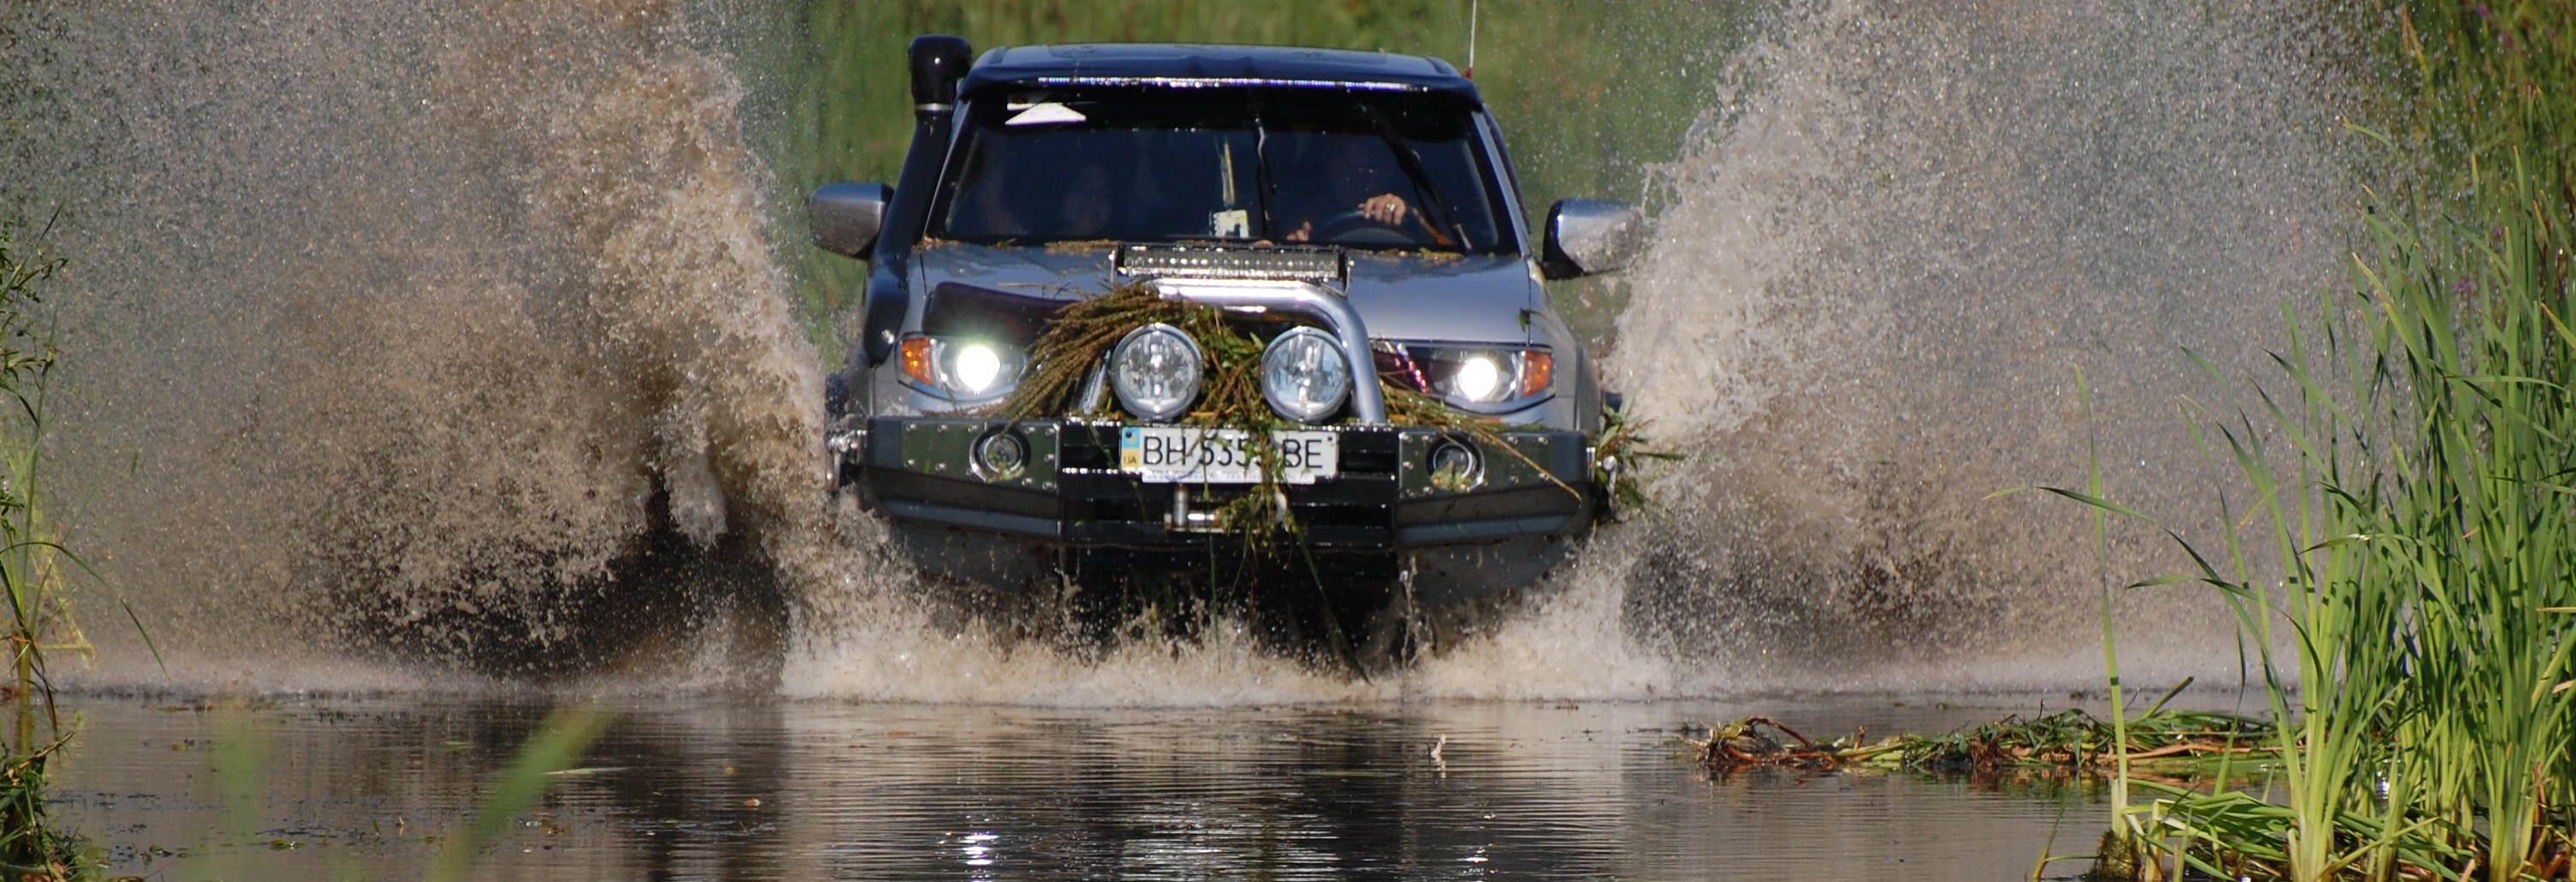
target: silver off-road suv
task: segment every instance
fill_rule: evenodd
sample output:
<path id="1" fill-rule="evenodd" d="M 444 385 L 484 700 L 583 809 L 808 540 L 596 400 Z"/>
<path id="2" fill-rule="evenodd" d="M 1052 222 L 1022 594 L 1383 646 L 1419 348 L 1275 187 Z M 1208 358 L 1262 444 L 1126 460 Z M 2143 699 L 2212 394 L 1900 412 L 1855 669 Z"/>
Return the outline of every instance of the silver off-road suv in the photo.
<path id="1" fill-rule="evenodd" d="M 1541 282 L 1621 269 L 1642 246 L 1642 219 L 1625 204 L 1563 200 L 1529 230 L 1508 153 L 1474 83 L 1439 59 L 1351 51 L 1208 45 L 1068 45 L 993 49 L 971 64 L 962 38 L 921 36 L 909 52 L 917 127 L 897 184 L 825 185 L 808 200 L 817 245 L 872 264 L 849 364 L 828 386 L 829 438 L 842 486 L 887 520 L 922 565 L 964 580 L 1007 583 L 1064 574 L 1203 569 L 1243 548 L 1264 548 L 1281 567 L 1391 574 L 1412 602 L 1435 606 L 1528 583 L 1603 515 L 1614 464 L 1597 451 L 1607 408 L 1594 363 L 1551 306 Z M 1079 323 L 1151 312 L 1158 300 L 1200 318 L 1103 327 Z M 1142 313 L 1086 308 L 1113 295 Z M 1060 394 L 1030 398 L 1027 387 L 1048 376 Z"/>

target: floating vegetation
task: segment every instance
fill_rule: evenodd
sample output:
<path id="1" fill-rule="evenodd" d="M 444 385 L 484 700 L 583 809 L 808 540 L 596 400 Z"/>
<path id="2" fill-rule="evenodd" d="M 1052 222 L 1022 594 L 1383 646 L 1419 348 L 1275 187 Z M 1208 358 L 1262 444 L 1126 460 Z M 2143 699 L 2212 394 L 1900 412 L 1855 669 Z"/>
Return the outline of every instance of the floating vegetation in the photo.
<path id="1" fill-rule="evenodd" d="M 1721 774 L 1773 767 L 1813 771 L 1870 770 L 1981 777 L 2037 772 L 2106 775 L 2124 746 L 2134 774 L 2180 783 L 2226 773 L 2229 764 L 2260 760 L 2268 750 L 2273 727 L 2257 719 L 2225 713 L 2158 710 L 2130 719 L 2122 728 L 2077 708 L 2029 719 L 2013 717 L 1941 735 L 1899 735 L 1868 742 L 1866 733 L 1818 742 L 1770 717 L 1756 716 L 1705 729 L 1704 738 L 1680 737 L 1701 765 Z"/>
<path id="2" fill-rule="evenodd" d="M 1705 738 L 1693 740 L 1686 734 L 1680 740 L 1697 752 L 1697 762 L 1717 772 L 1736 772 L 1759 768 L 1783 768 L 1807 770 L 1835 770 L 1861 761 L 1859 756 L 1870 748 L 1859 745 L 1860 736 L 1820 744 L 1769 717 L 1751 716 L 1722 726 L 1708 727 Z"/>

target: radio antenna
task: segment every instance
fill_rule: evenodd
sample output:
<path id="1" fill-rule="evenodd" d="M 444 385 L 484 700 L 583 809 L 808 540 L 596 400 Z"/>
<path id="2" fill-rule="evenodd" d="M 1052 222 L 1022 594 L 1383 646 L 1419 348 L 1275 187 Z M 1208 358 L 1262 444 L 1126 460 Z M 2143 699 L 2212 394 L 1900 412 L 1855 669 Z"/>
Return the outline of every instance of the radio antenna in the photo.
<path id="1" fill-rule="evenodd" d="M 1475 63 L 1475 56 L 1477 37 L 1477 22 L 1480 4 L 1480 0 L 1471 0 L 1470 17 L 1470 28 L 1466 59 L 1465 77 L 1472 80 Z"/>

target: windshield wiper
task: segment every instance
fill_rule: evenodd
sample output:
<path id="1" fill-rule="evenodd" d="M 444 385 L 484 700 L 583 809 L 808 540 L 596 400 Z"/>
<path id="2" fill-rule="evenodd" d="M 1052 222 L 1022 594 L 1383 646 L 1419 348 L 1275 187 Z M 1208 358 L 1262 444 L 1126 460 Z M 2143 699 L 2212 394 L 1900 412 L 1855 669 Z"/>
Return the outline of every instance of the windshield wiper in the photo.
<path id="1" fill-rule="evenodd" d="M 1418 153 L 1396 130 L 1383 111 L 1372 104 L 1361 102 L 1359 106 L 1379 137 L 1394 153 L 1401 169 L 1420 193 L 1425 195 L 1456 239 L 1437 243 L 1465 249 L 1467 238 L 1459 213 L 1428 173 Z M 1436 238 L 1447 239 L 1441 228 L 1445 224 L 1426 222 Z"/>

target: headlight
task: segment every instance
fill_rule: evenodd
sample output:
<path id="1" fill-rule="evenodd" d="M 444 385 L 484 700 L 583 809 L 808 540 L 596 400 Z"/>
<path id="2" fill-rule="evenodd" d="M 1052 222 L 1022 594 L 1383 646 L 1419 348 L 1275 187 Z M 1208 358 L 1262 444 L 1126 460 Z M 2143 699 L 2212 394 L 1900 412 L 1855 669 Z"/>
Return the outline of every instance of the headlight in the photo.
<path id="1" fill-rule="evenodd" d="M 993 388 L 1001 373 L 1002 365 L 999 355 L 991 346 L 979 343 L 971 343 L 958 347 L 949 361 L 949 373 L 960 389 L 971 394 L 984 392 Z"/>
<path id="2" fill-rule="evenodd" d="M 1402 344 L 1388 347 L 1390 351 L 1380 353 L 1380 369 L 1407 385 L 1457 404 L 1516 406 L 1548 394 L 1553 384 L 1553 356 L 1548 350 L 1539 348 L 1503 347 L 1481 348 L 1423 344 Z"/>
<path id="3" fill-rule="evenodd" d="M 1452 375 L 1449 383 L 1454 394 L 1471 401 L 1485 402 L 1498 399 L 1497 393 L 1504 390 L 1502 369 L 1494 355 L 1478 352 L 1460 362 Z"/>
<path id="4" fill-rule="evenodd" d="M 918 384 L 934 392 L 956 399 L 985 399 L 1016 383 L 1025 368 L 1025 355 L 1016 348 L 979 341 L 934 337 L 910 337 L 902 343 L 902 365 L 906 375 Z"/>
<path id="5" fill-rule="evenodd" d="M 1341 408 L 1350 391 L 1352 379 L 1345 353 L 1330 335 L 1311 327 L 1298 327 L 1276 337 L 1267 346 L 1261 360 L 1261 381 L 1265 397 L 1276 412 L 1298 422 L 1315 423 L 1333 415 Z"/>
<path id="6" fill-rule="evenodd" d="M 1181 414 L 1199 393 L 1205 359 L 1198 345 L 1182 330 L 1160 322 L 1132 330 L 1112 349 L 1109 382 L 1119 403 L 1134 416 L 1151 421 L 1166 421 Z"/>

